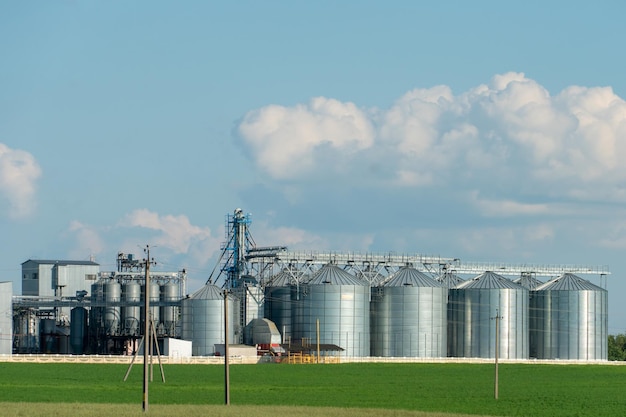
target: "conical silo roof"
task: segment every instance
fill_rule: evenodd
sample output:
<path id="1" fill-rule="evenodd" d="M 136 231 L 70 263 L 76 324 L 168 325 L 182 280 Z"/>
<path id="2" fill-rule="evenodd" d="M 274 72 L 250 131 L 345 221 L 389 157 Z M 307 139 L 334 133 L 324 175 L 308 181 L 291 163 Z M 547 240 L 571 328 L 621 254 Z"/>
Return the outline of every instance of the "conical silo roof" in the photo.
<path id="1" fill-rule="evenodd" d="M 312 285 L 321 285 L 325 284 L 336 285 L 365 285 L 367 284 L 337 266 L 332 264 L 326 264 L 316 272 L 315 272 L 307 284 Z"/>
<path id="2" fill-rule="evenodd" d="M 190 298 L 198 300 L 213 300 L 224 299 L 223 289 L 211 284 L 207 284 L 192 294 Z"/>
<path id="3" fill-rule="evenodd" d="M 530 290 L 533 290 L 540 286 L 544 284 L 544 283 L 533 276 L 530 276 L 526 277 L 519 277 L 512 281 Z"/>
<path id="4" fill-rule="evenodd" d="M 449 288 L 453 288 L 466 281 L 457 275 L 449 272 L 446 272 L 436 278 L 436 282 L 437 281 L 441 283 L 445 286 Z"/>
<path id="5" fill-rule="evenodd" d="M 457 289 L 522 289 L 523 287 L 500 275 L 490 271 L 488 271 L 470 280 L 464 282 L 455 287 Z"/>
<path id="6" fill-rule="evenodd" d="M 412 267 L 403 267 L 391 276 L 383 285 L 387 287 L 396 286 L 428 287 L 441 287 L 444 285 Z"/>
<path id="7" fill-rule="evenodd" d="M 570 273 L 565 273 L 559 277 L 548 282 L 536 288 L 536 291 L 584 291 L 606 291 L 606 290 L 582 278 Z"/>
<path id="8" fill-rule="evenodd" d="M 266 286 L 275 287 L 288 286 L 296 282 L 291 272 L 286 271 L 282 271 L 273 277 L 269 281 Z"/>

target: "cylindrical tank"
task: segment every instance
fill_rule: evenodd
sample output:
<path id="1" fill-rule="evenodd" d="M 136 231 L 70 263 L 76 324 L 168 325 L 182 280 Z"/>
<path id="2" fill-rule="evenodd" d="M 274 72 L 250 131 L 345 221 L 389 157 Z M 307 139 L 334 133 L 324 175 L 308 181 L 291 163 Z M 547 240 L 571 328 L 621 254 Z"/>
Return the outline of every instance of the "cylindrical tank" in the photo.
<path id="1" fill-rule="evenodd" d="M 600 360 L 608 360 L 608 292 L 586 280 L 569 273 L 561 276 L 538 287 L 531 292 L 530 313 L 531 356 L 540 359 Z"/>
<path id="2" fill-rule="evenodd" d="M 85 346 L 88 329 L 88 317 L 87 310 L 82 307 L 76 307 L 71 310 L 70 317 L 71 315 L 70 330 L 70 346 L 72 354 L 83 354 L 85 351 Z"/>
<path id="3" fill-rule="evenodd" d="M 306 284 L 291 287 L 292 291 L 291 296 L 293 312 L 292 319 L 292 325 L 294 340 L 303 339 L 311 343 L 316 343 L 317 339 L 316 323 L 319 319 L 319 343 L 324 344 L 334 344 L 344 349 L 343 354 L 348 357 L 362 357 L 370 355 L 369 285 L 353 276 L 335 265 L 329 264 L 319 269 Z"/>
<path id="4" fill-rule="evenodd" d="M 150 286 L 148 293 L 150 297 L 150 303 L 155 303 L 159 301 L 160 297 L 160 287 L 158 283 L 152 282 L 151 281 Z M 154 306 L 154 304 L 151 304 L 150 309 L 150 316 L 154 324 L 155 331 L 159 325 L 160 321 L 160 310 L 158 306 Z M 141 319 L 141 323 L 144 323 L 145 309 L 142 304 L 140 308 Z M 142 294 L 141 299 L 145 301 L 145 284 L 141 286 Z M 140 331 L 143 335 L 143 326 L 140 326 Z"/>
<path id="5" fill-rule="evenodd" d="M 50 354 L 54 354 L 58 353 L 58 343 L 56 335 L 56 324 L 54 319 L 40 319 L 40 327 L 41 347 L 42 353 Z"/>
<path id="6" fill-rule="evenodd" d="M 290 284 L 295 283 L 290 271 L 282 271 L 270 280 L 265 287 L 265 293 L 264 316 L 273 322 L 282 336 L 282 340 L 286 341 L 290 339 L 292 335 L 292 320 L 291 291 Z"/>
<path id="7" fill-rule="evenodd" d="M 224 290 L 212 285 L 205 285 L 189 297 L 182 300 L 182 339 L 192 340 L 192 356 L 199 356 L 215 355 L 215 344 L 223 344 L 225 340 L 224 299 Z M 235 342 L 235 322 L 236 304 L 233 297 L 228 296 L 228 331 L 229 345 Z"/>
<path id="8" fill-rule="evenodd" d="M 495 358 L 496 346 L 499 346 L 499 357 L 505 359 L 525 359 L 529 357 L 528 311 L 529 295 L 528 290 L 497 274 L 488 271 L 454 288 L 449 290 L 448 311 L 448 355 L 454 357 Z M 496 339 L 496 330 L 499 330 L 499 340 Z"/>
<path id="9" fill-rule="evenodd" d="M 166 336 L 175 336 L 176 324 L 178 313 L 178 308 L 175 306 L 162 306 L 160 309 L 160 320 L 163 325 L 163 331 Z M 178 286 L 173 283 L 168 283 L 160 286 L 160 297 L 162 302 L 174 302 L 178 301 Z"/>
<path id="10" fill-rule="evenodd" d="M 110 280 L 103 284 L 104 302 L 105 302 L 104 313 L 104 319 L 105 333 L 108 335 L 118 335 L 119 333 L 121 310 L 119 304 L 121 300 L 121 286 L 118 281 Z"/>
<path id="11" fill-rule="evenodd" d="M 370 307 L 371 331 L 371 355 L 387 357 L 447 357 L 447 301 L 448 289 L 441 283 L 410 267 L 404 267 L 391 276 L 378 287 L 372 288 L 372 297 Z"/>
<path id="12" fill-rule="evenodd" d="M 127 305 L 122 308 L 123 326 L 123 335 L 136 336 L 140 334 L 140 322 L 141 318 L 140 309 L 140 305 Z M 123 284 L 122 289 L 123 300 L 127 303 L 141 303 L 141 287 L 139 283 L 135 282 L 128 282 Z"/>

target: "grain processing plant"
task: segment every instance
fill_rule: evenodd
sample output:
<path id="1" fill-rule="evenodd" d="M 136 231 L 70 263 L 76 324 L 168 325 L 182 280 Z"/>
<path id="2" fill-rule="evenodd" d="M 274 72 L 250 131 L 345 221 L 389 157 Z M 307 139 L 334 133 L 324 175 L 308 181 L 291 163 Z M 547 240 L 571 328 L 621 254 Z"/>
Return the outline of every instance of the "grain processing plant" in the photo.
<path id="1" fill-rule="evenodd" d="M 324 354 L 348 358 L 386 357 L 391 358 L 493 358 L 497 351 L 500 358 L 516 360 L 536 359 L 606 361 L 608 354 L 608 293 L 604 288 L 609 267 L 501 264 L 464 262 L 457 258 L 416 254 L 292 251 L 284 246 L 257 247 L 250 233 L 251 216 L 238 209 L 226 216 L 226 238 L 219 261 L 203 287 L 188 294 L 186 270 L 169 272 L 151 271 L 147 261 L 126 253 L 118 253 L 116 271 L 106 272 L 95 261 L 45 260 L 30 259 L 22 263 L 22 295 L 12 297 L 11 282 L 0 283 L 0 334 L 0 354 L 131 355 L 138 352 L 147 319 L 163 352 L 170 346 L 189 346 L 189 356 L 220 356 L 227 331 L 229 344 L 251 344 L 262 354 L 279 356 L 291 350 L 323 346 Z M 148 313 L 144 307 L 146 296 L 151 304 Z M 588 280 L 592 277 L 600 280 L 599 286 Z"/>

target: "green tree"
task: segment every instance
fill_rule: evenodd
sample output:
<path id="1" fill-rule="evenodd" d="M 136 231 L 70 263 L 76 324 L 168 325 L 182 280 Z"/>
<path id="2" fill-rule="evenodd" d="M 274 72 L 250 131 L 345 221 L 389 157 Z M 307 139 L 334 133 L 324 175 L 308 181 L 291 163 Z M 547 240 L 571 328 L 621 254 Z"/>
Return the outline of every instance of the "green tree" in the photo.
<path id="1" fill-rule="evenodd" d="M 626 335 L 621 333 L 616 335 L 608 335 L 608 360 L 613 361 L 626 361 Z"/>

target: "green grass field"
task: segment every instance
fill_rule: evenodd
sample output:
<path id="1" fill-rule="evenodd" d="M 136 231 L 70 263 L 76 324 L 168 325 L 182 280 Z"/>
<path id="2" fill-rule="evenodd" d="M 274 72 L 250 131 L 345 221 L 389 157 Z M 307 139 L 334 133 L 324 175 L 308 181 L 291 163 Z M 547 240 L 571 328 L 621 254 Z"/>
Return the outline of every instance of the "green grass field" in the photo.
<path id="1" fill-rule="evenodd" d="M 366 409 L 383 409 L 393 412 L 385 415 L 427 416 L 414 411 L 500 416 L 620 416 L 626 414 L 626 367 L 595 365 L 558 365 L 500 364 L 500 400 L 493 399 L 494 366 L 481 364 L 373 364 L 310 365 L 233 365 L 230 370 L 232 408 L 242 407 L 238 414 L 215 414 L 224 411 L 224 367 L 212 365 L 164 365 L 166 382 L 161 383 L 158 366 L 154 366 L 154 381 L 150 384 L 149 399 L 151 414 L 174 407 L 202 410 L 202 406 L 212 406 L 213 415 L 271 415 L 274 408 L 268 409 L 268 414 L 260 414 L 260 408 L 250 406 L 293 407 L 333 407 L 341 409 L 356 409 L 357 414 L 343 415 L 363 415 Z M 137 410 L 141 413 L 142 391 L 142 365 L 135 365 L 127 382 L 122 382 L 127 365 L 0 363 L 0 402 L 6 403 L 2 415 L 50 415 L 54 406 L 35 403 L 68 403 L 71 408 L 88 404 L 109 404 L 120 409 L 114 415 L 132 415 Z M 7 414 L 9 409 L 22 410 L 31 402 L 33 410 L 41 406 L 46 413 Z M 206 410 L 195 414 L 190 410 L 181 415 L 202 415 Z M 130 410 L 130 414 L 122 414 L 121 409 Z M 92 412 L 85 415 L 105 415 Z M 258 410 L 249 414 L 244 410 Z"/>

